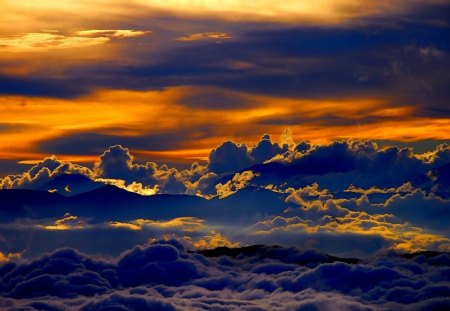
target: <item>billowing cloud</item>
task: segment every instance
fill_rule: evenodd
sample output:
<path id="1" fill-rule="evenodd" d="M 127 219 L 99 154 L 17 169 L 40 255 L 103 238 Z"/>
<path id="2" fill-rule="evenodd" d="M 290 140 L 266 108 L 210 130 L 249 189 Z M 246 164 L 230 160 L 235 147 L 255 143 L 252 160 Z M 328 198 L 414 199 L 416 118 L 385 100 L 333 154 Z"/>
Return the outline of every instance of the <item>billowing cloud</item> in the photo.
<path id="1" fill-rule="evenodd" d="M 210 152 L 208 166 L 211 171 L 215 173 L 229 173 L 242 170 L 256 164 L 260 164 L 276 156 L 288 151 L 288 146 L 284 144 L 281 148 L 278 143 L 271 141 L 271 136 L 267 134 L 264 134 L 259 142 L 249 149 L 246 144 L 238 144 L 232 141 L 225 142 Z"/>
<path id="2" fill-rule="evenodd" d="M 88 256 L 71 249 L 61 249 L 30 262 L 9 263 L 0 267 L 4 277 L 0 283 L 1 305 L 7 307 L 36 309 L 49 308 L 65 309 L 76 303 L 81 310 L 100 310 L 106 308 L 181 310 L 223 309 L 232 310 L 283 310 L 319 308 L 328 309 L 376 310 L 380 308 L 416 310 L 440 306 L 441 308 L 449 305 L 448 294 L 450 290 L 444 272 L 448 268 L 449 259 L 447 254 L 414 255 L 407 257 L 393 254 L 381 255 L 362 261 L 333 257 L 314 251 L 291 248 L 260 246 L 235 249 L 219 249 L 197 253 L 188 252 L 180 243 L 173 240 L 132 248 L 113 260 Z M 420 280 L 414 278 L 420 273 Z"/>
<path id="3" fill-rule="evenodd" d="M 111 147 L 100 156 L 100 160 L 96 165 L 97 176 L 104 178 L 123 179 L 128 182 L 135 181 L 139 182 L 143 181 L 147 183 L 152 179 L 152 176 L 156 169 L 156 164 L 152 163 L 148 163 L 145 165 L 138 165 L 133 163 L 134 160 L 128 149 L 118 145 Z"/>
<path id="4" fill-rule="evenodd" d="M 18 189 L 22 188 L 29 189 L 38 189 L 46 185 L 51 180 L 59 176 L 66 174 L 77 174 L 89 177 L 93 177 L 93 172 L 89 168 L 68 162 L 59 161 L 54 155 L 50 157 L 46 158 L 35 165 L 28 171 L 20 175 L 10 175 L 0 179 L 0 189 Z"/>
<path id="5" fill-rule="evenodd" d="M 247 147 L 245 144 L 241 145 L 235 143 L 231 141 L 227 141 L 212 151 L 209 156 L 209 168 L 212 172 L 219 173 L 229 173 L 243 169 L 248 167 L 252 165 L 252 160 L 248 153 Z"/>
<path id="6" fill-rule="evenodd" d="M 226 142 L 211 152 L 209 164 L 195 164 L 183 169 L 136 160 L 129 149 L 119 145 L 112 146 L 102 153 L 92 169 L 48 157 L 20 175 L 11 175 L 0 180 L 4 189 L 32 189 L 24 192 L 0 192 L 6 207 L 2 211 L 4 227 L 0 232 L 4 242 L 0 243 L 0 251 L 5 254 L 26 251 L 22 256 L 32 256 L 62 246 L 76 247 L 88 252 L 94 249 L 101 253 L 114 254 L 127 247 L 163 236 L 175 237 L 194 247 L 257 244 L 293 244 L 303 247 L 314 247 L 333 254 L 365 256 L 389 249 L 406 252 L 428 250 L 449 251 L 450 235 L 446 225 L 450 217 L 447 212 L 449 205 L 448 184 L 444 178 L 450 161 L 448 145 L 443 144 L 424 154 L 415 154 L 412 149 L 395 147 L 381 147 L 370 141 L 339 141 L 324 145 L 293 142 L 286 138 L 283 146 L 271 141 L 270 135 L 264 135 L 258 143 L 250 145 Z M 94 243 L 84 246 L 79 244 L 83 237 L 91 234 L 101 237 L 115 236 L 116 245 Z M 47 243 L 36 243 L 28 250 L 29 239 Z M 14 243 L 7 242 L 14 238 Z"/>

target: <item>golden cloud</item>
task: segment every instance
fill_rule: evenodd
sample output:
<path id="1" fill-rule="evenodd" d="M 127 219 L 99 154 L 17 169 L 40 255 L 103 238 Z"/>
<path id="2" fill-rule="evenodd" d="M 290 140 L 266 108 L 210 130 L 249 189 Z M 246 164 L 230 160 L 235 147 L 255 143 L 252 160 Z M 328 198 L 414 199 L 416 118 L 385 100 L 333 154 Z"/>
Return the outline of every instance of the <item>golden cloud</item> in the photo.
<path id="1" fill-rule="evenodd" d="M 227 40 L 232 38 L 232 36 L 226 33 L 218 32 L 206 32 L 204 33 L 194 33 L 183 36 L 176 39 L 178 41 L 188 41 L 186 42 L 192 41 L 213 40 L 217 42 L 219 42 L 223 40 Z"/>
<path id="2" fill-rule="evenodd" d="M 22 253 L 6 253 L 0 252 L 0 264 L 14 260 L 17 260 L 21 258 Z"/>
<path id="3" fill-rule="evenodd" d="M 409 224 L 400 222 L 396 217 L 390 214 L 376 214 L 372 215 L 365 212 L 353 212 L 346 210 L 344 216 L 335 216 L 325 215 L 317 222 L 310 220 L 305 220 L 299 217 L 284 218 L 279 216 L 271 220 L 262 221 L 256 225 L 257 230 L 251 234 L 258 235 L 268 235 L 277 232 L 286 232 L 310 234 L 312 235 L 322 233 L 334 235 L 345 234 L 352 234 L 370 236 L 379 236 L 392 242 L 391 248 L 398 251 L 410 253 L 436 248 L 440 251 L 450 251 L 450 239 L 443 236 Z M 327 213 L 327 207 L 323 206 L 322 212 Z"/>
<path id="4" fill-rule="evenodd" d="M 233 0 L 224 0 L 219 2 L 211 0 L 168 0 L 164 1 L 150 0 L 130 0 L 126 2 L 118 0 L 90 0 L 64 1 L 42 0 L 41 1 L 25 0 L 20 1 L 4 0 L 0 5 L 0 9 L 3 14 L 0 23 L 0 29 L 11 30 L 37 28 L 44 29 L 50 27 L 65 27 L 74 28 L 87 21 L 92 22 L 93 18 L 100 24 L 109 24 L 131 18 L 167 15 L 172 15 L 176 16 L 227 20 L 236 21 L 267 21 L 279 23 L 309 23 L 326 25 L 346 22 L 362 17 L 379 14 L 386 15 L 405 12 L 418 5 L 433 2 L 443 2 L 443 0 L 415 0 L 411 1 L 365 0 L 358 1 L 350 0 L 319 0 L 313 1 L 291 0 L 279 1 L 265 0 L 255 1 Z"/>
<path id="5" fill-rule="evenodd" d="M 179 229 L 185 232 L 190 232 L 199 231 L 205 229 L 206 227 L 203 220 L 195 217 L 180 217 L 165 221 L 158 221 L 146 219 L 138 219 L 134 221 L 130 222 L 110 222 L 109 225 L 115 228 L 124 228 L 132 230 L 142 230 L 146 228 L 165 229 Z"/>
<path id="6" fill-rule="evenodd" d="M 204 158 L 213 147 L 226 140 L 231 139 L 253 143 L 259 140 L 261 133 L 277 134 L 283 132 L 287 126 L 291 129 L 295 140 L 308 140 L 314 143 L 326 143 L 334 139 L 378 139 L 408 141 L 428 139 L 447 139 L 450 135 L 450 120 L 445 118 L 418 117 L 413 107 L 403 108 L 403 115 L 392 114 L 370 123 L 360 121 L 392 110 L 393 102 L 374 98 L 304 99 L 282 98 L 215 89 L 218 93 L 225 92 L 231 96 L 251 105 L 246 106 L 226 107 L 222 109 L 184 105 L 182 99 L 205 88 L 199 87 L 174 87 L 159 91 L 100 90 L 86 96 L 75 99 L 55 99 L 40 97 L 12 96 L 0 96 L 1 103 L 0 114 L 7 124 L 18 126 L 19 130 L 3 132 L 0 144 L 0 158 L 6 159 L 31 160 L 40 159 L 47 155 L 37 150 L 40 142 L 85 132 L 95 132 L 99 134 L 127 137 L 138 137 L 143 135 L 171 133 L 176 132 L 181 128 L 188 129 L 194 133 L 191 140 L 185 139 L 182 148 L 156 151 L 152 150 L 132 150 L 140 157 L 156 156 L 163 158 Z M 348 120 L 345 124 L 320 123 L 320 118 L 331 115 Z M 81 156 L 57 155 L 63 160 L 73 160 L 92 161 L 98 154 Z M 210 129 L 210 136 L 195 134 L 196 129 Z M 284 124 L 283 120 L 294 120 L 300 115 L 303 122 Z M 267 122 L 271 120 L 282 120 L 278 122 Z"/>
<path id="7" fill-rule="evenodd" d="M 32 33 L 26 33 L 18 35 L 0 37 L 0 50 L 7 52 L 39 52 L 57 49 L 80 48 L 99 45 L 107 43 L 113 38 L 127 38 L 143 36 L 151 33 L 151 31 L 125 30 L 84 30 L 75 32 L 73 35 L 68 35 L 62 34 L 57 31 L 40 32 Z"/>
<path id="8" fill-rule="evenodd" d="M 85 222 L 80 219 L 76 216 L 73 216 L 67 213 L 66 213 L 63 218 L 55 220 L 54 223 L 47 225 L 38 225 L 38 227 L 47 230 L 63 230 L 78 229 L 82 229 L 86 226 Z"/>

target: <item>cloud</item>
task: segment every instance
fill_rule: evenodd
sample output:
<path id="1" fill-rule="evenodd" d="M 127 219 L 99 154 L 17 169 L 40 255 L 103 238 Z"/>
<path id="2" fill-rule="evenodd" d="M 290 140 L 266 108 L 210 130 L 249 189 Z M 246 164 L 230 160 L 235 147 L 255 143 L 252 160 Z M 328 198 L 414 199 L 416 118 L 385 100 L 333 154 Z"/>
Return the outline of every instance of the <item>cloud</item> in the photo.
<path id="1" fill-rule="evenodd" d="M 245 144 L 239 145 L 231 141 L 227 141 L 222 144 L 211 152 L 209 156 L 209 162 L 208 166 L 211 171 L 215 173 L 229 173 L 241 170 L 248 167 L 252 164 L 252 160 L 248 154 L 247 146 Z"/>
<path id="2" fill-rule="evenodd" d="M 141 230 L 144 228 L 154 228 L 161 229 L 174 228 L 179 229 L 185 232 L 190 232 L 199 231 L 205 229 L 206 227 L 204 223 L 204 220 L 193 217 L 181 217 L 166 221 L 156 221 L 143 219 L 139 219 L 131 223 L 111 222 L 110 225 L 115 228 L 125 228 L 133 230 Z"/>
<path id="3" fill-rule="evenodd" d="M 188 241 L 188 245 L 192 245 L 194 248 L 199 249 L 210 249 L 220 247 L 239 247 L 241 243 L 237 242 L 233 242 L 224 237 L 221 233 L 210 232 L 212 233 L 210 235 L 206 235 L 197 240 L 192 241 L 192 240 Z"/>
<path id="4" fill-rule="evenodd" d="M 137 37 L 150 34 L 150 31 L 128 30 L 84 30 L 82 31 L 78 31 L 71 35 L 62 34 L 58 31 L 46 32 L 26 33 L 14 36 L 4 36 L 0 37 L 0 46 L 4 52 L 40 52 L 58 49 L 79 48 L 89 47 L 108 43 L 113 38 L 128 38 Z"/>
<path id="5" fill-rule="evenodd" d="M 94 30 L 87 30 L 79 31 L 75 32 L 76 35 L 90 37 L 104 37 L 125 38 L 129 38 L 138 37 L 151 34 L 152 32 L 153 31 L 131 30 L 126 29 L 114 30 L 108 30 L 96 29 Z"/>
<path id="6" fill-rule="evenodd" d="M 156 170 L 156 164 L 148 162 L 144 165 L 133 164 L 134 159 L 127 148 L 125 148 L 119 145 L 109 147 L 100 157 L 100 161 L 96 163 L 95 170 L 99 178 L 124 179 L 127 183 L 136 182 L 143 182 L 144 184 L 148 184 L 154 182 L 153 174 Z"/>
<path id="7" fill-rule="evenodd" d="M 297 24 L 304 24 L 333 25 L 339 23 L 350 22 L 355 19 L 382 14 L 387 16 L 405 13 L 423 5 L 424 1 L 419 1 L 407 6 L 403 6 L 384 1 L 363 1 L 359 4 L 355 6 L 351 1 L 344 0 L 332 1 L 325 0 L 312 3 L 304 3 L 293 0 L 287 1 L 282 4 L 277 4 L 270 1 L 260 1 L 257 5 L 250 3 L 239 1 L 223 1 L 219 7 L 212 1 L 193 1 L 195 2 L 169 0 L 163 3 L 155 1 L 137 1 L 140 3 L 144 3 L 151 7 L 175 14 L 184 14 L 201 18 L 213 16 L 216 18 L 234 21 L 262 21 L 278 23 Z M 440 1 L 432 1 L 435 3 L 440 3 Z"/>
<path id="8" fill-rule="evenodd" d="M 88 177 L 93 177 L 93 172 L 88 168 L 80 165 L 58 160 L 55 156 L 50 156 L 39 162 L 21 175 L 10 175 L 0 179 L 0 189 L 38 189 L 46 184 L 53 179 L 64 174 L 79 174 Z"/>
<path id="9" fill-rule="evenodd" d="M 384 194 L 388 193 L 413 192 L 414 188 L 409 181 L 406 183 L 397 188 L 378 188 L 374 186 L 367 189 L 360 188 L 353 185 L 350 185 L 348 189 L 344 190 L 345 192 L 356 193 L 364 194 L 366 195 L 378 193 Z"/>
<path id="10" fill-rule="evenodd" d="M 100 161 L 95 164 L 94 170 L 99 180 L 109 179 L 124 180 L 125 184 L 121 187 L 130 191 L 141 193 L 146 192 L 179 193 L 185 193 L 188 187 L 184 184 L 189 180 L 188 172 L 183 173 L 174 168 L 170 168 L 164 164 L 158 167 L 156 163 L 152 162 L 148 162 L 144 164 L 138 164 L 134 163 L 134 158 L 130 153 L 129 149 L 118 145 L 109 147 L 100 157 Z"/>
<path id="11" fill-rule="evenodd" d="M 104 297 L 95 300 L 85 305 L 82 309 L 84 311 L 90 311 L 110 309 L 118 308 L 122 309 L 122 308 L 130 310 L 149 310 L 172 311 L 177 310 L 169 303 L 149 297 L 147 298 L 135 295 L 128 295 L 112 294 L 112 295 Z"/>
<path id="12" fill-rule="evenodd" d="M 87 256 L 72 249 L 61 249 L 29 262 L 8 263 L 0 266 L 3 277 L 0 283 L 0 304 L 5 307 L 38 309 L 42 308 L 65 309 L 75 304 L 82 310 L 97 310 L 106 308 L 176 310 L 224 309 L 231 310 L 307 310 L 311 308 L 336 308 L 357 310 L 396 309 L 418 309 L 428 306 L 447 306 L 449 289 L 445 276 L 450 261 L 448 254 L 432 254 L 428 256 L 417 254 L 407 257 L 391 254 L 380 254 L 362 261 L 332 257 L 318 252 L 293 248 L 266 246 L 255 246 L 237 249 L 222 248 L 198 253 L 189 252 L 179 243 L 173 240 L 136 247 L 113 259 Z"/>
<path id="13" fill-rule="evenodd" d="M 86 225 L 86 223 L 82 220 L 77 217 L 78 216 L 73 216 L 68 213 L 66 213 L 63 218 L 54 221 L 54 224 L 46 225 L 41 225 L 41 228 L 47 230 L 60 230 L 79 229 L 83 229 Z"/>
<path id="14" fill-rule="evenodd" d="M 381 147 L 370 141 L 338 141 L 325 145 L 296 144 L 287 140 L 283 147 L 272 141 L 270 135 L 265 135 L 253 147 L 228 141 L 211 152 L 209 164 L 196 163 L 183 170 L 150 162 L 144 163 L 136 160 L 129 149 L 118 145 L 112 146 L 102 153 L 93 169 L 48 157 L 20 175 L 11 175 L 0 180 L 4 189 L 31 189 L 40 191 L 0 192 L 6 207 L 2 212 L 5 228 L 0 230 L 0 251 L 5 254 L 26 251 L 24 256 L 32 256 L 60 246 L 77 247 L 84 251 L 114 254 L 132 245 L 163 236 L 174 236 L 195 247 L 206 247 L 210 245 L 242 245 L 260 243 L 292 244 L 304 247 L 314 247 L 333 254 L 368 256 L 375 252 L 390 249 L 406 252 L 428 250 L 445 251 L 449 249 L 450 234 L 447 228 L 449 198 L 445 178 L 450 159 L 448 145 L 443 144 L 424 154 L 415 154 L 412 149 L 395 147 Z M 99 242 L 82 245 L 82 241 L 91 234 L 98 236 Z M 115 246 L 100 243 L 108 235 L 115 236 Z M 136 194 L 157 194 L 150 197 Z M 54 188 L 57 193 L 47 193 Z"/>
<path id="15" fill-rule="evenodd" d="M 16 260 L 20 259 L 21 255 L 21 253 L 9 253 L 5 254 L 2 252 L 0 252 L 0 264 L 2 264 L 6 262 L 8 262 L 12 260 Z"/>
<path id="16" fill-rule="evenodd" d="M 263 162 L 271 159 L 277 155 L 282 154 L 288 150 L 288 145 L 284 144 L 281 148 L 278 143 L 271 141 L 271 135 L 265 134 L 257 144 L 252 147 L 250 154 L 254 160 L 258 163 L 263 163 Z"/>
<path id="17" fill-rule="evenodd" d="M 138 193 L 138 194 L 147 196 L 156 194 L 159 190 L 159 186 L 157 185 L 156 185 L 152 187 L 146 187 L 141 184 L 143 183 L 139 183 L 134 181 L 130 184 L 126 184 L 125 180 L 119 179 L 110 179 L 98 178 L 94 180 L 96 181 L 106 185 L 113 185 L 119 188 L 121 188 L 130 192 Z"/>
<path id="18" fill-rule="evenodd" d="M 226 33 L 218 32 L 206 32 L 204 33 L 195 33 L 189 34 L 185 36 L 179 37 L 175 40 L 186 42 L 196 41 L 211 40 L 218 42 L 220 42 L 223 40 L 227 40 L 232 39 L 232 36 Z"/>
<path id="19" fill-rule="evenodd" d="M 215 186 L 217 194 L 220 198 L 224 198 L 228 196 L 232 195 L 238 191 L 247 187 L 250 185 L 250 181 L 256 176 L 252 171 L 244 171 L 241 173 L 236 173 L 231 180 L 229 180 L 224 184 L 219 183 Z"/>
<path id="20" fill-rule="evenodd" d="M 415 225 L 425 228 L 442 232 L 443 231 L 448 231 L 447 222 L 450 217 L 449 209 L 450 205 L 450 200 L 441 198 L 432 193 L 428 194 L 424 191 L 420 189 L 416 189 L 407 194 L 395 193 L 383 203 L 375 203 L 371 204 L 366 197 L 356 203 L 356 206 L 353 206 L 354 201 L 346 204 L 349 208 L 361 210 L 366 210 L 372 213 L 389 213 L 397 216 Z"/>
<path id="21" fill-rule="evenodd" d="M 244 169 L 256 164 L 260 164 L 278 155 L 288 151 L 288 146 L 284 144 L 281 148 L 278 143 L 271 141 L 271 136 L 267 134 L 262 136 L 260 141 L 250 149 L 248 148 L 246 144 L 238 144 L 232 141 L 225 142 L 212 151 L 209 156 L 208 168 L 213 172 L 218 174 L 236 172 Z"/>
<path id="22" fill-rule="evenodd" d="M 309 184 L 318 183 L 323 187 L 335 191 L 343 191 L 352 187 L 368 189 L 372 187 L 379 188 L 395 188 L 399 191 L 407 190 L 399 188 L 403 185 L 407 185 L 411 188 L 420 187 L 431 190 L 432 185 L 437 189 L 446 185 L 443 178 L 435 178 L 436 175 L 445 174 L 448 161 L 447 153 L 449 148 L 444 145 L 438 146 L 436 150 L 425 156 L 413 153 L 411 149 L 395 147 L 381 147 L 370 141 L 349 141 L 336 141 L 327 145 L 315 145 L 303 153 L 292 152 L 283 157 L 278 156 L 264 166 L 249 167 L 255 172 L 261 175 L 260 180 L 266 180 L 276 184 L 285 183 L 292 186 L 296 185 L 302 187 Z"/>

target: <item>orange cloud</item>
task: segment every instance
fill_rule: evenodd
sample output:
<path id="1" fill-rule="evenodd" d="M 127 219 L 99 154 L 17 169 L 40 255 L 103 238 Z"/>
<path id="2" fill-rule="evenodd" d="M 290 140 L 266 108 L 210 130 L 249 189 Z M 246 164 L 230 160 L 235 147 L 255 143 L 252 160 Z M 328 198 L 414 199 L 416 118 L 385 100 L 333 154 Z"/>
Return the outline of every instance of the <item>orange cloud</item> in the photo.
<path id="1" fill-rule="evenodd" d="M 204 224 L 204 220 L 198 218 L 192 217 L 180 217 L 165 221 L 157 221 L 145 219 L 138 219 L 134 221 L 130 222 L 110 222 L 109 225 L 115 228 L 124 228 L 132 230 L 141 230 L 146 228 L 167 229 L 179 229 L 185 232 L 190 232 L 199 231 L 205 229 L 206 225 Z"/>
<path id="2" fill-rule="evenodd" d="M 104 44 L 110 41 L 110 38 L 128 38 L 141 36 L 152 33 L 149 31 L 127 30 L 85 30 L 76 32 L 72 35 L 68 35 L 62 34 L 56 31 L 25 33 L 17 35 L 7 36 L 0 36 L 0 46 L 3 52 L 39 52 L 57 49 L 80 48 Z"/>
<path id="3" fill-rule="evenodd" d="M 6 253 L 0 252 L 0 264 L 11 261 L 12 260 L 17 260 L 21 258 L 22 253 Z"/>
<path id="4" fill-rule="evenodd" d="M 40 142 L 57 139 L 69 135 L 80 133 L 79 139 L 84 139 L 81 133 L 88 132 L 126 137 L 136 137 L 147 135 L 174 133 L 183 137 L 183 144 L 168 150 L 148 150 L 140 148 L 136 154 L 142 158 L 150 156 L 175 159 L 179 157 L 204 159 L 210 149 L 227 139 L 232 139 L 253 143 L 259 140 L 261 133 L 280 134 L 288 127 L 292 130 L 294 140 L 308 140 L 314 143 L 325 143 L 337 138 L 380 139 L 411 141 L 426 139 L 448 139 L 450 135 L 450 119 L 418 117 L 413 107 L 396 106 L 390 101 L 378 99 L 319 99 L 309 100 L 263 96 L 215 89 L 218 93 L 225 92 L 243 102 L 252 104 L 233 107 L 214 108 L 185 106 L 181 100 L 196 90 L 202 90 L 202 87 L 175 87 L 159 91 L 100 90 L 90 95 L 75 99 L 58 99 L 17 96 L 0 96 L 2 103 L 0 110 L 3 120 L 2 124 L 7 125 L 13 129 L 3 131 L 0 143 L 0 159 L 17 159 L 21 161 L 41 159 L 45 155 L 36 148 Z M 81 156 L 62 155 L 61 159 L 88 161 L 95 155 Z M 345 120 L 335 124 L 327 119 L 331 117 Z M 204 135 L 204 128 L 209 129 L 209 135 Z"/>
<path id="5" fill-rule="evenodd" d="M 226 33 L 218 32 L 206 32 L 204 33 L 197 33 L 189 34 L 185 36 L 177 38 L 176 40 L 181 41 L 187 41 L 187 42 L 191 41 L 212 40 L 217 41 L 219 42 L 223 40 L 227 40 L 232 38 L 232 36 Z"/>
<path id="6" fill-rule="evenodd" d="M 302 23 L 333 24 L 350 20 L 359 17 L 381 14 L 389 14 L 395 12 L 404 12 L 415 5 L 430 2 L 423 0 L 409 1 L 411 2 L 381 0 L 377 1 L 371 0 L 364 0 L 356 2 L 352 0 L 323 0 L 309 1 L 291 0 L 279 1 L 263 0 L 257 1 L 231 0 L 224 0 L 219 2 L 211 0 L 168 0 L 164 1 L 150 0 L 130 0 L 125 3 L 118 0 L 97 0 L 59 1 L 43 0 L 39 1 L 27 0 L 18 1 L 6 0 L 0 6 L 4 16 L 4 20 L 0 25 L 10 28 L 11 22 L 17 23 L 21 22 L 20 26 L 40 24 L 40 26 L 51 25 L 50 21 L 60 23 L 68 23 L 95 17 L 100 20 L 115 19 L 119 20 L 123 16 L 134 16 L 141 15 L 151 16 L 164 14 L 214 18 L 230 20 L 270 21 L 280 23 Z M 439 0 L 432 0 L 432 2 L 443 2 Z M 65 16 L 65 21 L 61 20 L 61 16 Z"/>
<path id="7" fill-rule="evenodd" d="M 64 230 L 77 229 L 81 229 L 85 228 L 86 224 L 76 216 L 73 216 L 67 213 L 66 213 L 63 218 L 59 219 L 58 219 L 51 224 L 47 225 L 38 225 L 38 227 L 47 230 Z"/>
<path id="8" fill-rule="evenodd" d="M 220 234 L 222 233 L 217 233 L 213 231 L 210 235 L 207 235 L 200 239 L 196 241 L 192 241 L 192 246 L 196 248 L 197 249 L 213 249 L 219 247 L 228 247 L 232 248 L 239 247 L 241 243 L 237 242 L 232 242 L 228 239 L 225 237 Z"/>

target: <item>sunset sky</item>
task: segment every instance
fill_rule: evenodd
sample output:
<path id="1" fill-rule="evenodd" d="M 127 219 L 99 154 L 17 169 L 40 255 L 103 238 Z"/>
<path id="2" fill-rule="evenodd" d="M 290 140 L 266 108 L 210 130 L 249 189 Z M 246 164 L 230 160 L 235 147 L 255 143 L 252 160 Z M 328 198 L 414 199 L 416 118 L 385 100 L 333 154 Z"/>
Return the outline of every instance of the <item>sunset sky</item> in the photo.
<path id="1" fill-rule="evenodd" d="M 277 139 L 288 129 L 296 141 L 304 140 L 322 144 L 342 138 L 369 139 L 384 142 L 405 142 L 425 150 L 450 139 L 448 5 L 443 1 L 360 1 L 338 0 L 302 1 L 223 1 L 219 4 L 215 1 L 13 1 L 5 0 L 0 5 L 2 16 L 0 23 L 0 133 L 0 170 L 3 174 L 15 172 L 20 168 L 16 163 L 33 163 L 52 154 L 77 162 L 91 162 L 111 144 L 120 144 L 134 150 L 138 159 L 177 163 L 205 159 L 211 149 L 228 139 L 255 144 L 263 133 L 268 133 Z"/>
<path id="2" fill-rule="evenodd" d="M 220 0 L 38 0 L 0 0 L 0 310 L 283 310 L 450 310 L 450 3 L 445 0 Z"/>

